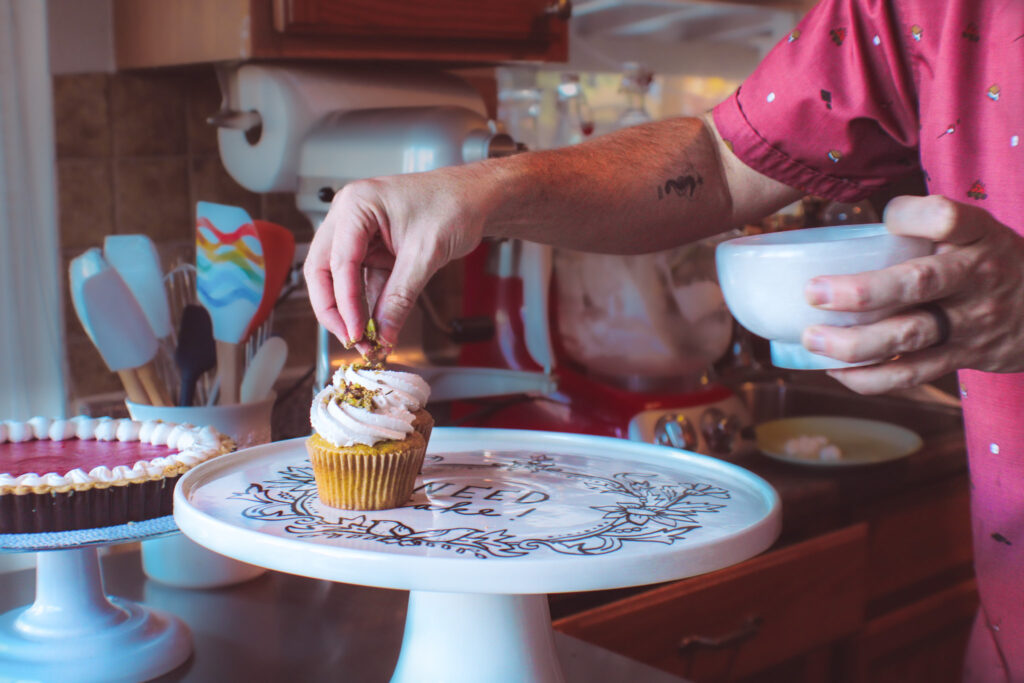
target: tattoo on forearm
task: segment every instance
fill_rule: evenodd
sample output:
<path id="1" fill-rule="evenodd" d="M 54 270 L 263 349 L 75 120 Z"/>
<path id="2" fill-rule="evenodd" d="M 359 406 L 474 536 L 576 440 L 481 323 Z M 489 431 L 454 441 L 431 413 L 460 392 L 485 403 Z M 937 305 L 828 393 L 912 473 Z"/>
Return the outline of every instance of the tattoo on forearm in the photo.
<path id="1" fill-rule="evenodd" d="M 674 193 L 676 196 L 683 197 L 690 199 L 694 198 L 696 192 L 699 186 L 703 184 L 703 178 L 699 173 L 691 172 L 668 180 L 661 186 L 657 188 L 659 200 Z"/>

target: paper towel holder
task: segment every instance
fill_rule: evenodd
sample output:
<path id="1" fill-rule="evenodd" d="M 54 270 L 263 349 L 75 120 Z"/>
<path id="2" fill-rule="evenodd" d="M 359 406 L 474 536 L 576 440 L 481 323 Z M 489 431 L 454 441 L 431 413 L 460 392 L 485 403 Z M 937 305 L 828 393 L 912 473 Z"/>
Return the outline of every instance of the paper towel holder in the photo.
<path id="1" fill-rule="evenodd" d="M 262 118 L 258 112 L 254 110 L 242 111 L 237 108 L 231 97 L 232 90 L 231 85 L 232 72 L 240 66 L 239 62 L 217 63 L 214 68 L 222 96 L 221 107 L 217 112 L 207 117 L 206 122 L 219 128 L 229 128 L 243 131 L 249 144 L 257 144 L 262 134 Z"/>

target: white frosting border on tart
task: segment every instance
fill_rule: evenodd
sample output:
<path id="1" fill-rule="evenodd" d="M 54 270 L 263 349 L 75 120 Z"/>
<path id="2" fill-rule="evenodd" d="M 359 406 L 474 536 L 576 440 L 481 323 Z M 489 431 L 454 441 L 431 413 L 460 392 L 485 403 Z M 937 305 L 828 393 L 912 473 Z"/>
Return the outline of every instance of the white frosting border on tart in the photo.
<path id="1" fill-rule="evenodd" d="M 119 465 L 112 468 L 99 466 L 87 472 L 78 467 L 64 473 L 0 473 L 0 494 L 40 493 L 135 483 L 177 475 L 206 460 L 234 449 L 234 442 L 211 427 L 198 427 L 152 420 L 140 422 L 129 419 L 97 418 L 79 416 L 69 419 L 54 419 L 38 416 L 26 421 L 0 421 L 0 444 L 41 440 L 62 441 L 71 439 L 126 442 L 137 441 L 157 446 L 165 446 L 178 452 L 147 460 L 137 461 L 133 466 Z"/>

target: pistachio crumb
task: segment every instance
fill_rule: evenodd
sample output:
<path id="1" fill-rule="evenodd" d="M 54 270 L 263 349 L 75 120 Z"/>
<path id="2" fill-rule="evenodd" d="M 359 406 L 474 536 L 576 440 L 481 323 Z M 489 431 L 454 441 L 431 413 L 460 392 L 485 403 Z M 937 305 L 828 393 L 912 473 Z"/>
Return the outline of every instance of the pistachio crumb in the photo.
<path id="1" fill-rule="evenodd" d="M 353 406 L 367 410 L 372 410 L 373 406 L 373 398 L 380 393 L 380 389 L 369 389 L 360 385 L 352 384 L 345 384 L 341 392 L 335 395 L 333 400 L 339 405 L 346 403 Z"/>
<path id="2" fill-rule="evenodd" d="M 361 370 L 361 369 L 374 370 L 384 370 L 384 363 L 380 361 L 375 361 L 368 358 L 361 358 L 363 359 L 353 361 L 346 366 L 346 369 Z"/>

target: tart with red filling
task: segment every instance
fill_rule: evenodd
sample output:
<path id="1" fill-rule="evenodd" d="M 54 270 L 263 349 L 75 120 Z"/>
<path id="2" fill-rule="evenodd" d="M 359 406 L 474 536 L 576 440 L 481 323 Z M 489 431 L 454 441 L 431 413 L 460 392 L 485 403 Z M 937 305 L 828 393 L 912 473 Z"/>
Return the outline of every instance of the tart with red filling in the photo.
<path id="1" fill-rule="evenodd" d="M 210 427 L 199 428 L 156 421 L 136 422 L 128 419 L 92 418 L 82 416 L 66 420 L 38 417 L 24 422 L 10 421 L 0 422 L 0 533 L 36 533 L 108 526 L 160 517 L 171 513 L 173 489 L 179 476 L 199 463 L 235 449 L 233 441 Z"/>

